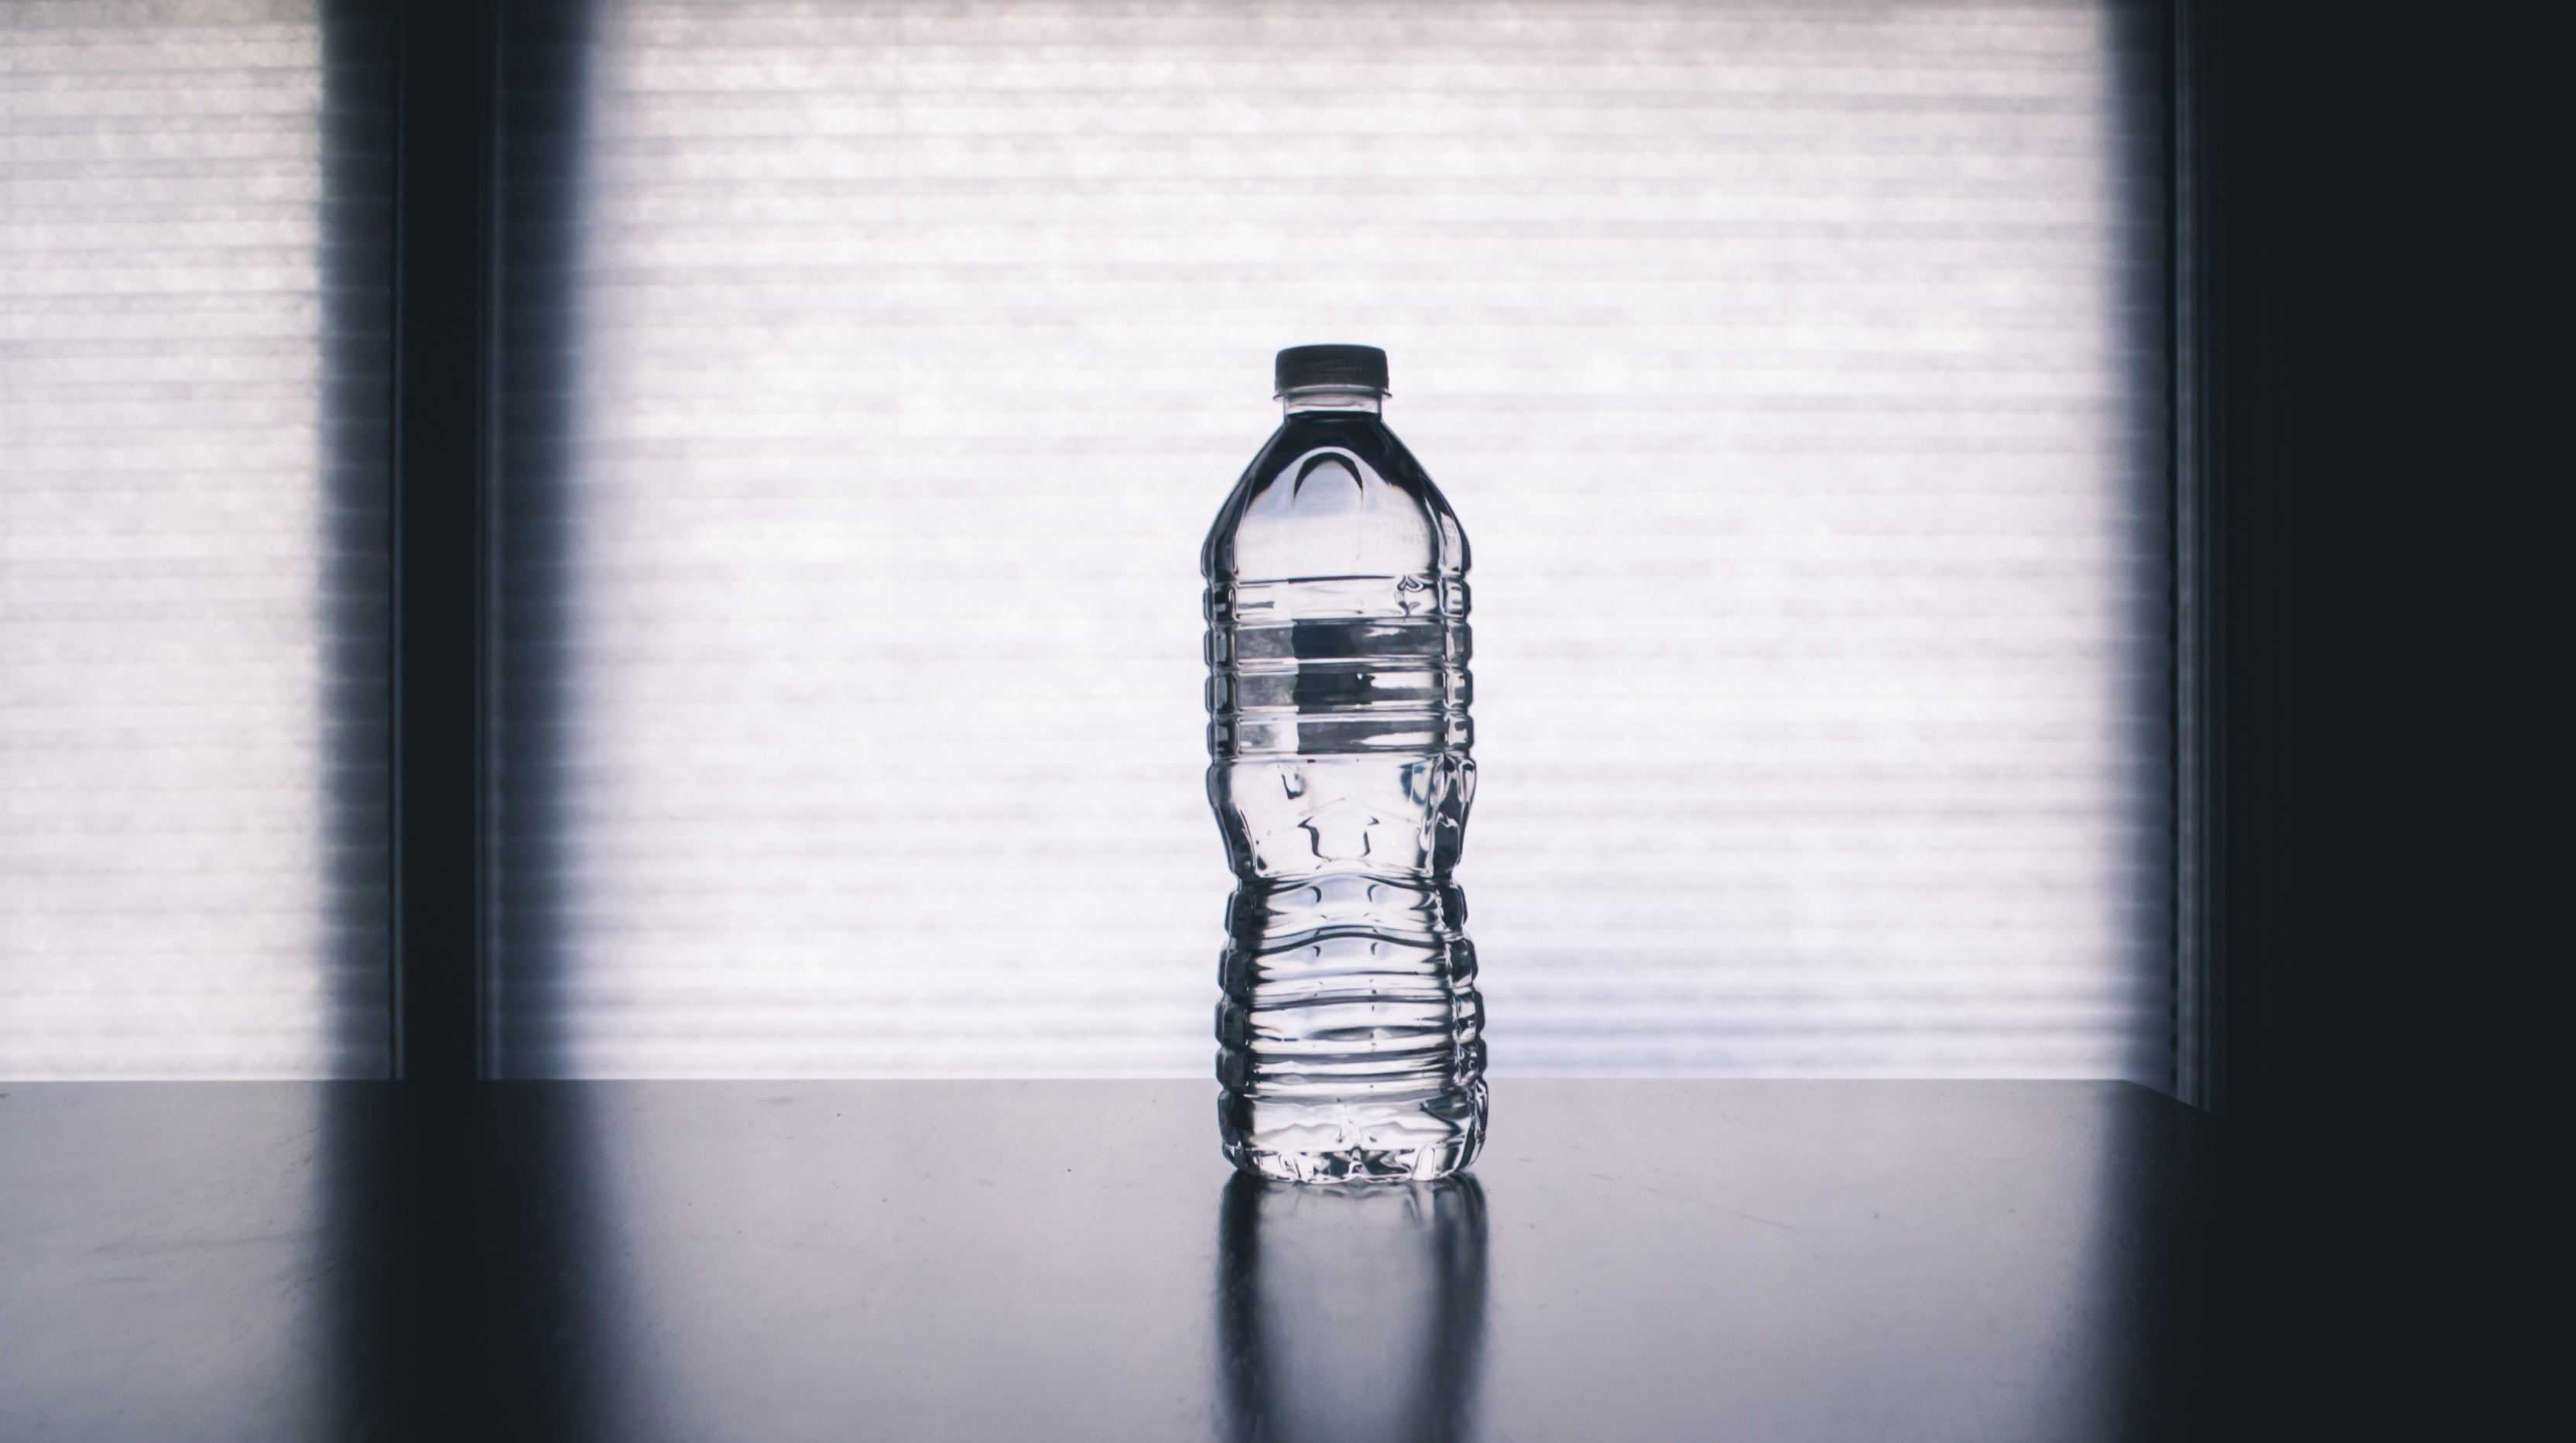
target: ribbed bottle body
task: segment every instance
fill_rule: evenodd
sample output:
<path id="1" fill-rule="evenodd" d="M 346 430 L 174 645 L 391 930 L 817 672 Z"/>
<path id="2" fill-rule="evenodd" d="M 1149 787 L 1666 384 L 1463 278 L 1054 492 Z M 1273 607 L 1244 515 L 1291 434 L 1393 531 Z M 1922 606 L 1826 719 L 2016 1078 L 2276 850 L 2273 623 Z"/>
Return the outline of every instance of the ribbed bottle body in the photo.
<path id="1" fill-rule="evenodd" d="M 1246 1173 L 1298 1181 L 1439 1177 L 1468 1165 L 1482 1141 L 1486 1108 L 1482 1011 L 1461 894 L 1451 880 L 1474 791 L 1466 540 L 1445 500 L 1374 413 L 1324 411 L 1292 414 L 1228 498 L 1205 548 L 1211 800 L 1235 874 L 1217 1020 L 1225 1152 Z"/>

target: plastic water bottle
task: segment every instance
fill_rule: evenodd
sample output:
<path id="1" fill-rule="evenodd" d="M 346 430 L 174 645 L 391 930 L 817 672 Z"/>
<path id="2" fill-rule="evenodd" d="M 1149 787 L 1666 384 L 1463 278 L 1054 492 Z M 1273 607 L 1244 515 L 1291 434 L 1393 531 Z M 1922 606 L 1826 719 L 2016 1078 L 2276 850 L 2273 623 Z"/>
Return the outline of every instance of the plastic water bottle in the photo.
<path id="1" fill-rule="evenodd" d="M 1467 1167 L 1482 1144 L 1487 1114 L 1481 1005 L 1462 895 L 1451 880 L 1473 795 L 1466 538 L 1449 504 L 1381 418 L 1387 358 L 1373 346 L 1296 346 L 1277 355 L 1276 380 L 1286 417 L 1222 506 L 1203 550 L 1210 729 L 1209 795 L 1235 871 L 1217 1019 L 1224 1152 L 1246 1174 L 1297 1181 L 1437 1178 Z"/>

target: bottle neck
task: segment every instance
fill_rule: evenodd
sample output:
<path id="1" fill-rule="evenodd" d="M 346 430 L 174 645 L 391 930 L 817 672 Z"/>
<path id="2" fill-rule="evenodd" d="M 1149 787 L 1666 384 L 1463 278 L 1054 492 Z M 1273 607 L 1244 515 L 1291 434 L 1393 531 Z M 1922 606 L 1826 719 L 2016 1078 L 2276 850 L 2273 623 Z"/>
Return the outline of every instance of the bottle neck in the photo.
<path id="1" fill-rule="evenodd" d="M 1312 412 L 1353 412 L 1377 415 L 1382 413 L 1384 393 L 1373 388 L 1356 387 L 1315 386 L 1297 388 L 1278 393 L 1286 416 Z"/>

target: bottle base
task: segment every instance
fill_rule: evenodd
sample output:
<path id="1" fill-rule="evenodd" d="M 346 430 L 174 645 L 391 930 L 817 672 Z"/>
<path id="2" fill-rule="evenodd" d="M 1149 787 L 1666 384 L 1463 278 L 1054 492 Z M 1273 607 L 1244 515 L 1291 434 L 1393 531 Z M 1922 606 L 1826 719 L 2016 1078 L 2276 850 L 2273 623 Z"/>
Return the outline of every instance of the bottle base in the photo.
<path id="1" fill-rule="evenodd" d="M 1306 1184 L 1357 1184 L 1435 1181 L 1459 1173 L 1471 1166 L 1476 1149 L 1462 1139 L 1434 1146 L 1410 1149 L 1356 1149 L 1328 1152 L 1278 1152 L 1245 1146 L 1229 1147 L 1226 1154 L 1239 1172 L 1265 1180 Z"/>
<path id="2" fill-rule="evenodd" d="M 1283 1182 L 1337 1184 L 1431 1181 L 1469 1169 L 1481 1149 L 1486 1123 L 1486 1092 L 1481 1082 L 1431 1099 L 1310 1102 L 1227 1097 L 1219 1103 L 1223 1153 L 1238 1171 L 1253 1177 Z"/>

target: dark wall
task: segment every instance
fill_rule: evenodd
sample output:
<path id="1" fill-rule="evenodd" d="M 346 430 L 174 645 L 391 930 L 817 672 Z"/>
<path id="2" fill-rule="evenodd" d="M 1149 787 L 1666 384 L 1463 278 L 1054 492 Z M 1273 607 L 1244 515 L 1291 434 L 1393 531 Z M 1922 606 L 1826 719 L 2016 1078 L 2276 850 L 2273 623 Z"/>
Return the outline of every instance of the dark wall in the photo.
<path id="1" fill-rule="evenodd" d="M 2221 823 L 2229 1114 L 2239 1180 L 2237 1349 L 2289 1435 L 2339 1413 L 2365 1431 L 2456 1423 L 2490 1396 L 2465 1370 L 2510 1366 L 2512 1344 L 2485 1334 L 2514 1263 L 2501 1252 L 2517 1190 L 2490 1180 L 2492 1165 L 2529 1145 L 2495 1147 L 2524 1040 L 2542 948 L 2522 925 L 2543 893 L 2532 743 L 2545 716 L 2534 688 L 2565 650 L 2536 625 L 2549 531 L 2539 512 L 2565 476 L 2529 443 L 2543 410 L 2538 303 L 2516 258 L 2541 228 L 2531 214 L 2536 95 L 2517 70 L 2540 43 L 2470 13 L 2369 5 L 2202 6 L 2211 182 L 2213 498 L 2222 511 L 2221 614 L 2213 639 L 2226 779 Z"/>

